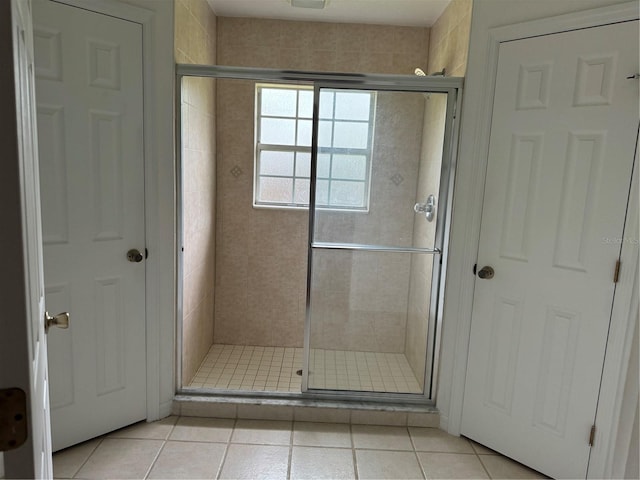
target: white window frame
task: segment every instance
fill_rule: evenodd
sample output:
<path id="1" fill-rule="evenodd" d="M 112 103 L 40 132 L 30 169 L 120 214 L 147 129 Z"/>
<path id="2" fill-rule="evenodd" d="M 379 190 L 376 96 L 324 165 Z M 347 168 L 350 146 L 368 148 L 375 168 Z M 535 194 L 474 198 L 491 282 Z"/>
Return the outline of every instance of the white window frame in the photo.
<path id="1" fill-rule="evenodd" d="M 262 118 L 285 118 L 289 120 L 296 120 L 295 138 L 297 139 L 298 120 L 314 120 L 306 117 L 280 117 L 261 114 L 261 95 L 264 88 L 272 89 L 276 88 L 299 91 L 305 90 L 313 91 L 313 86 L 281 84 L 256 83 L 255 87 L 254 144 L 254 165 L 253 208 L 282 209 L 293 209 L 304 210 L 309 208 L 309 202 L 301 203 L 295 202 L 295 179 L 311 180 L 310 176 L 306 177 L 296 175 L 296 153 L 312 153 L 311 146 L 284 145 L 278 144 L 262 144 L 260 140 L 261 134 L 260 130 Z M 373 145 L 375 126 L 375 118 L 376 96 L 375 92 L 369 92 L 371 99 L 368 121 L 337 120 L 343 122 L 364 123 L 368 124 L 368 131 L 367 148 L 352 148 L 318 147 L 318 154 L 329 154 L 329 177 L 315 177 L 319 180 L 329 182 L 328 193 L 328 199 L 330 199 L 332 182 L 338 181 L 360 183 L 364 184 L 363 207 L 346 206 L 326 204 L 316 204 L 316 209 L 338 211 L 361 212 L 369 212 Z M 352 154 L 363 155 L 366 159 L 365 176 L 364 180 L 347 179 L 331 176 L 333 158 L 334 154 Z M 258 200 L 260 178 L 264 177 L 283 178 L 292 178 L 291 203 L 266 202 Z M 260 155 L 262 151 L 294 152 L 294 162 L 292 175 L 260 175 Z M 333 139 L 335 124 L 335 94 L 333 99 L 333 109 L 331 118 L 320 118 L 319 121 L 328 121 L 332 122 L 331 133 Z"/>

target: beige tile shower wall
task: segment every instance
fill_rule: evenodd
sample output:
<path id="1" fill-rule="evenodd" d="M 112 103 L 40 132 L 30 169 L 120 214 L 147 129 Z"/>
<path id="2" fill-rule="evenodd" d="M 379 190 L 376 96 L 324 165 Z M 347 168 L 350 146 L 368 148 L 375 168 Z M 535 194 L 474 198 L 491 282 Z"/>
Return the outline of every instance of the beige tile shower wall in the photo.
<path id="1" fill-rule="evenodd" d="M 429 47 L 429 28 L 289 21 L 245 18 L 218 17 L 218 63 L 222 65 L 343 72 L 412 74 L 416 66 L 426 66 Z"/>
<path id="2" fill-rule="evenodd" d="M 437 72 L 445 68 L 447 76 L 465 76 L 470 32 L 472 0 L 453 0 L 431 29 L 428 68 L 429 73 Z M 425 370 L 427 332 L 430 316 L 429 312 L 431 279 L 433 263 L 431 258 L 415 256 L 412 262 L 409 301 L 409 313 L 407 321 L 405 354 L 419 381 L 423 382 Z M 442 146 L 446 108 L 446 96 L 433 94 L 425 102 L 425 117 L 417 202 L 424 202 L 428 193 L 434 193 L 438 198 L 439 175 L 442 153 Z M 425 223 L 423 218 L 416 217 L 414 230 L 415 242 L 420 238 L 434 238 L 435 223 Z"/>
<path id="3" fill-rule="evenodd" d="M 183 365 L 182 369 L 183 383 L 188 384 L 213 342 L 214 325 L 213 318 L 214 306 L 215 262 L 215 194 L 216 190 L 215 169 L 216 146 L 215 135 L 215 112 L 216 86 L 214 80 L 205 78 L 185 78 L 183 85 L 182 113 L 183 141 L 182 161 L 183 171 L 183 224 L 184 234 L 183 249 Z M 216 54 L 216 18 L 205 0 L 175 0 L 175 55 L 177 63 L 215 64 Z"/>
<path id="4" fill-rule="evenodd" d="M 254 145 L 254 103 L 255 83 L 250 81 L 218 79 L 217 159 L 218 169 L 216 271 L 215 324 L 215 343 L 272 346 L 302 346 L 306 280 L 306 266 L 308 215 L 306 211 L 292 211 L 257 209 L 252 208 Z"/>
<path id="5" fill-rule="evenodd" d="M 194 64 L 216 64 L 217 22 L 217 17 L 210 8 L 206 0 L 174 0 L 175 10 L 174 24 L 175 28 L 175 57 L 177 63 Z"/>
<path id="6" fill-rule="evenodd" d="M 429 73 L 440 71 L 445 67 L 447 76 L 465 76 L 467 61 L 471 23 L 472 0 L 453 0 L 431 29 L 428 68 Z"/>
<path id="7" fill-rule="evenodd" d="M 217 227 L 215 319 L 216 343 L 242 344 L 272 346 L 302 346 L 305 313 L 308 211 L 252 209 L 253 171 L 254 83 L 219 79 L 217 94 Z M 427 64 L 429 30 L 423 28 L 302 22 L 218 17 L 218 64 L 224 65 L 365 73 L 411 73 L 416 66 Z"/>

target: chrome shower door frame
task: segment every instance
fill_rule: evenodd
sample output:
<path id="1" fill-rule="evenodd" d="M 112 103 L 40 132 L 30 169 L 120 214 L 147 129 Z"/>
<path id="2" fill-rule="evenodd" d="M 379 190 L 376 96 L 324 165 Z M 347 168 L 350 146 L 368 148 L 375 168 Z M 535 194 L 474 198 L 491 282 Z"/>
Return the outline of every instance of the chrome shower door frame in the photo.
<path id="1" fill-rule="evenodd" d="M 309 398 L 395 402 L 430 404 L 435 396 L 439 353 L 443 289 L 446 271 L 447 250 L 449 234 L 456 156 L 459 132 L 459 123 L 456 118 L 461 106 L 463 81 L 462 77 L 421 77 L 409 75 L 365 74 L 350 74 L 223 66 L 176 64 L 175 116 L 176 120 L 176 194 L 177 210 L 176 227 L 177 297 L 176 316 L 178 320 L 176 354 L 176 392 L 186 394 L 202 393 L 202 389 L 182 386 L 183 270 L 183 251 L 182 132 L 182 78 L 187 77 L 198 77 L 290 83 L 307 82 L 314 86 L 314 102 L 309 217 L 309 235 L 306 312 L 304 330 L 304 362 L 301 395 L 272 392 L 242 392 L 235 390 L 218 390 L 205 392 L 212 395 L 284 398 Z M 439 196 L 436 219 L 435 248 L 431 251 L 409 248 L 399 249 L 368 245 L 340 245 L 312 244 L 315 218 L 315 177 L 317 160 L 319 94 L 320 88 L 359 89 L 422 93 L 447 93 L 447 102 Z M 382 251 L 428 254 L 436 256 L 440 260 L 433 263 L 429 317 L 436 320 L 429 322 L 428 329 L 424 390 L 423 394 L 308 389 L 310 338 L 310 289 L 312 277 L 312 252 L 314 248 L 343 249 L 347 247 L 351 250 Z"/>
<path id="2" fill-rule="evenodd" d="M 440 343 L 439 338 L 444 281 L 450 219 L 454 180 L 456 148 L 459 132 L 456 116 L 461 107 L 463 79 L 458 77 L 428 77 L 377 75 L 359 75 L 337 79 L 320 78 L 314 82 L 314 102 L 309 215 L 309 242 L 307 266 L 307 293 L 304 344 L 304 361 L 301 393 L 323 398 L 363 398 L 394 402 L 401 401 L 415 403 L 432 403 L 437 383 L 437 369 Z M 437 204 L 436 225 L 434 249 L 358 244 L 344 244 L 314 241 L 316 206 L 316 183 L 320 92 L 322 88 L 348 90 L 363 90 L 417 93 L 447 93 L 447 103 L 440 180 L 439 200 Z M 424 389 L 421 394 L 322 389 L 309 388 L 309 360 L 311 349 L 311 298 L 313 274 L 313 251 L 328 249 L 356 251 L 425 254 L 434 256 L 431 284 Z"/>

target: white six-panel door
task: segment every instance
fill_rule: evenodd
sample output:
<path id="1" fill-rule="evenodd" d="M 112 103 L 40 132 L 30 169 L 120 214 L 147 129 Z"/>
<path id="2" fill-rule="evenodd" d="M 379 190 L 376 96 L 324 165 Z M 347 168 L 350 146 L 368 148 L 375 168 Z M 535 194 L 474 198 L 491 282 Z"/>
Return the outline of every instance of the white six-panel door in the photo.
<path id="1" fill-rule="evenodd" d="M 34 2 L 34 34 L 36 55 L 37 103 L 39 136 L 46 300 L 50 311 L 69 311 L 70 329 L 52 331 L 49 336 L 49 352 L 53 445 L 57 450 L 146 418 L 145 293 L 145 262 L 133 263 L 126 258 L 127 250 L 138 249 L 144 254 L 144 217 L 142 32 L 139 24 L 61 4 L 39 0 Z"/>
<path id="2" fill-rule="evenodd" d="M 6 230 L 0 243 L 7 257 L 3 262 L 2 274 L 6 283 L 3 288 L 7 302 L 0 323 L 0 360 L 3 364 L 0 380 L 0 388 L 19 388 L 25 393 L 27 412 L 26 421 L 27 435 L 25 443 L 18 447 L 4 452 L 4 475 L 8 478 L 52 478 L 51 448 L 47 362 L 47 339 L 44 327 L 45 304 L 42 262 L 41 221 L 39 193 L 34 74 L 34 58 L 32 38 L 32 15 L 30 3 L 25 0 L 12 0 L 3 3 L 0 14 L 3 33 L 8 33 L 7 49 L 3 49 L 3 73 L 0 80 L 3 86 L 0 111 L 4 117 L 2 143 L 5 156 L 3 160 L 3 226 Z M 3 409 L 6 401 L 17 396 L 5 397 L 3 392 Z"/>
<path id="3" fill-rule="evenodd" d="M 589 434 L 594 422 L 615 284 L 613 276 L 622 237 L 638 128 L 638 81 L 625 78 L 638 72 L 638 21 L 502 43 L 500 47 L 477 270 L 488 265 L 496 270 L 493 279 L 476 279 L 470 344 L 461 433 L 550 476 L 561 478 L 585 478 L 589 455 Z"/>

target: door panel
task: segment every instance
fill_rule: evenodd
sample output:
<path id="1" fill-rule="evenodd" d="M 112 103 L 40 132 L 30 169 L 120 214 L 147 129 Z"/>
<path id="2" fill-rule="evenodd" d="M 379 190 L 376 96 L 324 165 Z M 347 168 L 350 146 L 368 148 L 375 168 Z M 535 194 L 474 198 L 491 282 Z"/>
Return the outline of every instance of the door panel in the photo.
<path id="1" fill-rule="evenodd" d="M 492 279 L 477 279 L 461 433 L 550 476 L 564 478 L 585 477 L 589 454 L 588 436 L 594 421 L 615 283 L 612 278 L 622 236 L 637 134 L 637 83 L 625 78 L 639 69 L 637 45 L 638 22 L 631 22 L 510 42 L 500 47 L 478 261 L 478 269 L 490 264 L 496 272 Z"/>
<path id="2" fill-rule="evenodd" d="M 0 5 L 0 28 L 6 35 L 1 55 L 3 64 L 0 80 L 3 86 L 0 99 L 3 124 L 1 143 L 6 154 L 3 163 L 2 224 L 5 230 L 1 244 L 8 256 L 3 263 L 3 277 L 6 282 L 2 285 L 4 310 L 0 330 L 0 359 L 4 367 L 0 370 L 0 389 L 20 388 L 26 395 L 27 418 L 22 419 L 28 434 L 25 443 L 14 449 L 7 450 L 0 458 L 3 463 L 0 473 L 7 478 L 52 478 L 47 357 L 47 340 L 44 327 L 44 290 L 42 260 L 42 241 L 40 205 L 34 74 L 34 59 L 32 39 L 32 20 L 28 2 L 13 0 Z M 3 398 L 3 407 L 8 399 Z"/>
<path id="3" fill-rule="evenodd" d="M 447 105 L 453 95 L 446 93 L 321 87 L 317 87 L 317 145 L 312 180 L 315 199 L 313 203 L 308 298 L 307 389 L 429 395 L 429 380 L 425 383 L 428 351 L 435 318 L 430 313 L 432 285 L 436 286 L 441 247 L 437 225 L 443 207 L 439 202 Z M 433 195 L 432 215 L 428 221 L 424 211 L 429 195 Z"/>
<path id="4" fill-rule="evenodd" d="M 47 300 L 60 311 L 70 311 L 70 329 L 50 332 L 53 444 L 57 450 L 146 418 L 145 291 L 145 263 L 131 263 L 126 258 L 128 249 L 144 250 L 144 202 L 142 74 L 142 31 L 138 24 L 53 2 L 37 1 L 34 6 L 40 162 L 43 179 L 42 195 L 45 277 Z"/>

